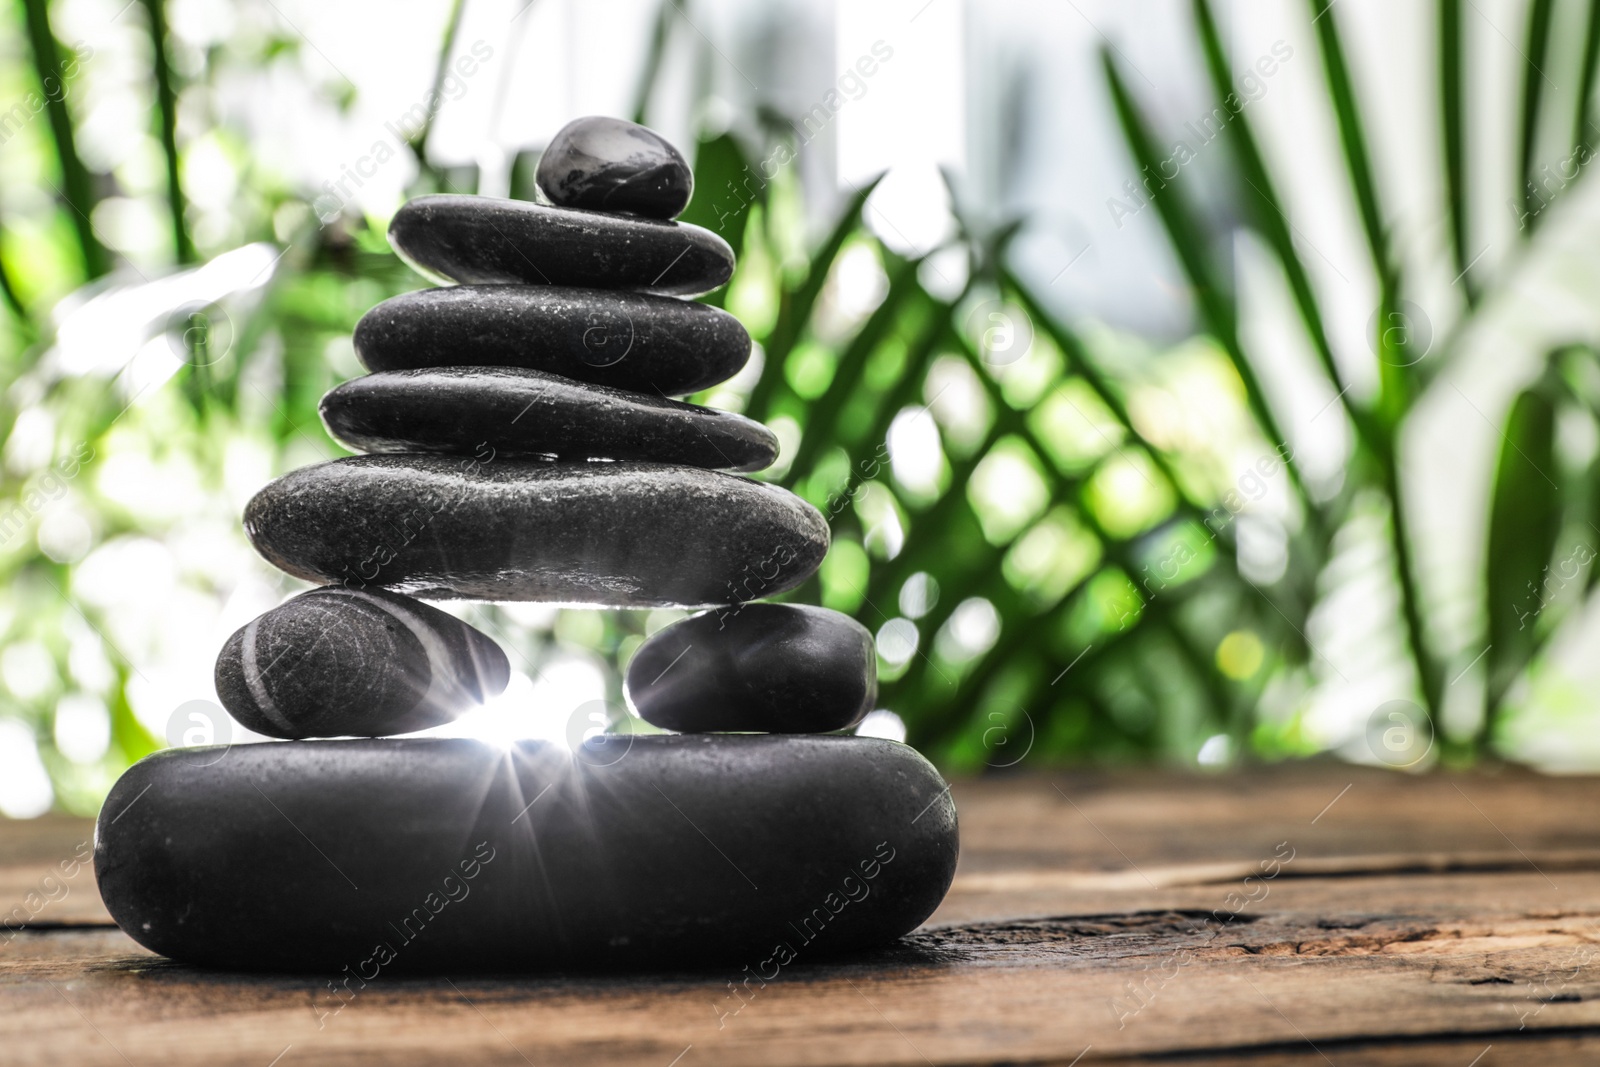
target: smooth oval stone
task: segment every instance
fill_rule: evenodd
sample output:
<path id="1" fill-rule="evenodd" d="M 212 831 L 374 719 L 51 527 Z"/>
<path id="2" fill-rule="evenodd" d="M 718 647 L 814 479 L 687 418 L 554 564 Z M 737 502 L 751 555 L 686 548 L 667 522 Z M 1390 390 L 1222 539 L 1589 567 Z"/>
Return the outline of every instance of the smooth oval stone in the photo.
<path id="1" fill-rule="evenodd" d="M 734 268 L 734 252 L 722 238 L 698 226 L 475 196 L 429 195 L 410 200 L 395 214 L 388 231 L 391 247 L 420 273 L 440 282 L 537 284 L 602 289 L 624 289 L 671 296 L 697 296 L 726 284 Z"/>
<path id="2" fill-rule="evenodd" d="M 373 737 L 410 732 L 438 725 L 506 689 L 510 663 L 493 639 L 448 614 L 413 599 L 384 591 L 330 587 L 307 592 L 260 616 L 233 634 L 218 657 L 214 680 L 223 705 L 237 721 L 256 732 L 279 738 L 354 736 Z"/>
<path id="3" fill-rule="evenodd" d="M 498 454 L 546 455 L 569 459 L 646 460 L 717 469 L 758 470 L 771 465 L 778 453 L 777 437 L 763 425 L 739 415 L 521 369 L 484 367 L 382 372 L 346 382 L 323 396 L 319 410 L 330 433 L 353 449 L 371 452 L 446 452 L 476 454 L 486 446 Z"/>
<path id="4" fill-rule="evenodd" d="M 876 695 L 876 655 L 871 633 L 854 619 L 833 610 L 807 605 L 754 603 L 694 616 L 660 630 L 639 647 L 626 672 L 627 697 L 641 717 L 653 725 L 681 732 L 758 731 L 781 733 L 815 733 L 852 728 L 870 711 Z"/>
<path id="5" fill-rule="evenodd" d="M 415 291 L 388 299 L 369 310 L 354 328 L 353 343 L 360 361 L 371 371 L 459 365 L 525 367 L 591 383 L 663 395 L 681 395 L 702 390 L 734 376 L 746 364 L 751 350 L 751 338 L 737 319 L 720 308 L 666 297 L 554 287 L 499 285 L 468 285 Z"/>
<path id="6" fill-rule="evenodd" d="M 485 455 L 481 458 L 399 455 L 348 457 L 292 471 L 263 488 L 246 506 L 244 528 L 260 554 L 287 573 L 313 582 L 380 586 L 431 599 L 519 600 L 612 607 L 712 606 L 772 595 L 800 584 L 818 568 L 829 544 L 829 526 L 813 506 L 779 487 L 724 473 L 664 464 L 591 462 L 561 463 Z"/>
<path id="7" fill-rule="evenodd" d="M 595 210 L 627 212 L 662 219 L 672 219 L 685 209 L 693 193 L 692 170 L 676 148 L 654 131 L 632 122 L 603 116 L 593 116 L 572 120 L 557 133 L 540 159 L 536 174 L 537 187 L 555 205 Z"/>
<path id="8" fill-rule="evenodd" d="M 858 737 L 627 735 L 587 742 L 574 753 L 548 742 L 519 742 L 509 750 L 468 739 L 350 740 L 165 750 L 139 761 L 115 784 L 99 816 L 94 849 L 96 875 L 106 908 L 125 933 L 152 951 L 186 963 L 243 970 L 312 971 L 348 988 L 325 998 L 330 1012 L 380 974 L 421 970 L 476 971 L 580 967 L 745 965 L 771 978 L 791 961 L 890 943 L 931 915 L 951 883 L 959 851 L 956 809 L 938 772 L 911 748 L 891 741 Z"/>

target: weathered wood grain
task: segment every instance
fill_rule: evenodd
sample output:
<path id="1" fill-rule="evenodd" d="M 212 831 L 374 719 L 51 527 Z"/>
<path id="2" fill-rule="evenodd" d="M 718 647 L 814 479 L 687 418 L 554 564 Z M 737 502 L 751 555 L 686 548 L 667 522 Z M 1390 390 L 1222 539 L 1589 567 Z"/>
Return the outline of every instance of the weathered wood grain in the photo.
<path id="1" fill-rule="evenodd" d="M 4 1063 L 158 1064 L 431 1063 L 710 1065 L 1083 1063 L 1102 1062 L 1429 1064 L 1593 1063 L 1600 1059 L 1600 835 L 1588 814 L 1600 800 L 1600 781 L 1514 774 L 1422 777 L 1304 765 L 1238 777 L 1178 778 L 1156 774 L 1031 776 L 956 784 L 965 851 L 952 894 L 927 926 L 890 952 L 836 960 L 799 959 L 766 985 L 737 972 L 450 979 L 381 977 L 342 1000 L 322 978 L 240 976 L 193 971 L 149 955 L 104 921 L 85 870 L 38 917 L 53 926 L 0 933 L 0 1055 Z M 83 839 L 87 824 L 57 820 L 0 827 L 0 891 L 30 886 Z"/>
<path id="2" fill-rule="evenodd" d="M 0 945 L 11 933 L 29 926 L 61 924 L 111 924 L 95 888 L 91 857 L 93 837 L 93 822 L 54 815 L 28 821 L 0 820 Z"/>

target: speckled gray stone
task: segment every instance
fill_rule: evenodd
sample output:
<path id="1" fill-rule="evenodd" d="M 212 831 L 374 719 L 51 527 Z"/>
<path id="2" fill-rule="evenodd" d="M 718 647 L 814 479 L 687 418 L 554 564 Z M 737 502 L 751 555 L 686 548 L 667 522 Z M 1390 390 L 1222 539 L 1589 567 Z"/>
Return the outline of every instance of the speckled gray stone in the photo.
<path id="1" fill-rule="evenodd" d="M 933 767 L 907 745 L 859 737 L 656 735 L 606 741 L 604 758 L 578 759 L 548 742 L 521 742 L 509 750 L 467 739 L 359 740 L 273 743 L 161 751 L 133 765 L 112 788 L 95 833 L 95 872 L 106 909 L 128 936 L 153 951 L 186 963 L 238 970 L 308 972 L 320 976 L 309 1010 L 334 1013 L 371 983 L 400 972 L 725 965 L 736 982 L 746 966 L 772 980 L 791 963 L 890 943 L 928 918 L 950 885 L 958 857 L 957 816 L 947 787 Z"/>
<path id="2" fill-rule="evenodd" d="M 290 472 L 262 489 L 245 508 L 245 531 L 264 558 L 289 574 L 319 583 L 379 585 L 422 597 L 520 600 L 619 607 L 712 606 L 770 596 L 801 583 L 818 568 L 829 544 L 829 528 L 817 510 L 785 489 L 730 474 L 662 463 L 558 463 L 485 454 L 472 458 L 419 455 L 362 456 L 335 460 Z"/>
<path id="3" fill-rule="evenodd" d="M 446 722 L 506 688 L 510 669 L 505 654 L 490 637 L 436 608 L 391 592 L 330 587 L 305 593 L 268 612 L 234 633 L 217 659 L 214 679 L 223 704 L 236 720 L 255 732 L 281 738 L 356 736 L 374 737 L 420 730 Z"/>
<path id="4" fill-rule="evenodd" d="M 389 228 L 390 246 L 419 272 L 439 282 L 535 284 L 629 290 L 672 296 L 693 296 L 712 291 L 729 281 L 734 265 L 734 252 L 722 238 L 698 226 L 474 196 L 430 195 L 411 199 L 394 215 Z"/>
<path id="5" fill-rule="evenodd" d="M 376 371 L 459 365 L 525 367 L 597 384 L 670 396 L 700 391 L 734 376 L 746 365 L 751 349 L 750 335 L 733 315 L 712 306 L 663 297 L 558 287 L 499 285 L 465 285 L 408 292 L 377 304 L 359 320 L 352 339 L 358 356 L 368 369 Z"/>
<path id="6" fill-rule="evenodd" d="M 853 619 L 836 611 L 809 605 L 756 603 L 710 612 L 677 622 L 650 637 L 635 653 L 626 674 L 627 697 L 642 718 L 656 726 L 682 732 L 731 731 L 815 733 L 852 728 L 871 710 L 876 694 L 876 656 L 871 632 Z"/>
<path id="7" fill-rule="evenodd" d="M 692 170 L 677 149 L 654 131 L 624 120 L 599 115 L 572 120 L 557 133 L 540 159 L 535 179 L 541 192 L 555 205 L 603 211 L 624 212 L 671 220 L 685 209 L 693 193 Z"/>
<path id="8" fill-rule="evenodd" d="M 778 440 L 767 427 L 738 415 L 651 396 L 582 383 L 530 370 L 483 367 L 384 372 L 348 381 L 325 395 L 319 409 L 330 433 L 353 449 L 370 452 L 443 452 L 475 454 L 486 447 L 502 455 L 539 455 L 573 459 L 644 460 L 709 468 L 753 471 L 769 466 L 777 456 Z"/>

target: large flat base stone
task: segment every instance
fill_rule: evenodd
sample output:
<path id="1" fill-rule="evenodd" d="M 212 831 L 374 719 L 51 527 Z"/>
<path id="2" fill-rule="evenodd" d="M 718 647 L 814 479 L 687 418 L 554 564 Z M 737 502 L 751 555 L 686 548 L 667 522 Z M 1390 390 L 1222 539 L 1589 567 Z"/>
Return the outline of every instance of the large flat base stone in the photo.
<path id="1" fill-rule="evenodd" d="M 320 973 L 353 989 L 390 971 L 729 966 L 734 977 L 772 974 L 797 958 L 883 945 L 916 928 L 938 905 L 953 878 L 958 849 L 955 809 L 940 774 L 908 746 L 872 738 L 782 735 L 619 737 L 566 747 L 527 741 L 507 749 L 467 739 L 398 739 L 286 742 L 163 751 L 139 762 L 115 785 L 100 815 L 93 856 L 105 906 L 125 932 L 151 950 L 184 962 L 232 969 Z"/>

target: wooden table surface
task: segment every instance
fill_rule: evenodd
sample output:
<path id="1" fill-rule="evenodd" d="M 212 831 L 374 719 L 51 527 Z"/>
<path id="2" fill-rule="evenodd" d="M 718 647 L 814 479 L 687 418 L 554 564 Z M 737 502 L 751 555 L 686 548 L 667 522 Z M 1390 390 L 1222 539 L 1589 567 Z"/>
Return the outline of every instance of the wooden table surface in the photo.
<path id="1" fill-rule="evenodd" d="M 1447 1064 L 1456 1067 L 1600 1062 L 1600 778 L 1539 778 L 1519 772 L 1418 776 L 1318 763 L 1204 778 L 1151 772 L 1034 775 L 956 782 L 963 851 L 953 890 L 927 926 L 890 951 L 828 962 L 799 961 L 749 999 L 734 999 L 721 972 L 596 976 L 397 978 L 375 982 L 335 1014 L 324 978 L 243 976 L 195 970 L 151 956 L 109 923 L 87 865 L 75 870 L 92 825 L 59 817 L 0 826 L 0 906 L 33 920 L 23 931 L 0 931 L 0 1063 L 65 1065 L 528 1064 L 730 1065 L 1177 1062 L 1188 1064 Z"/>

